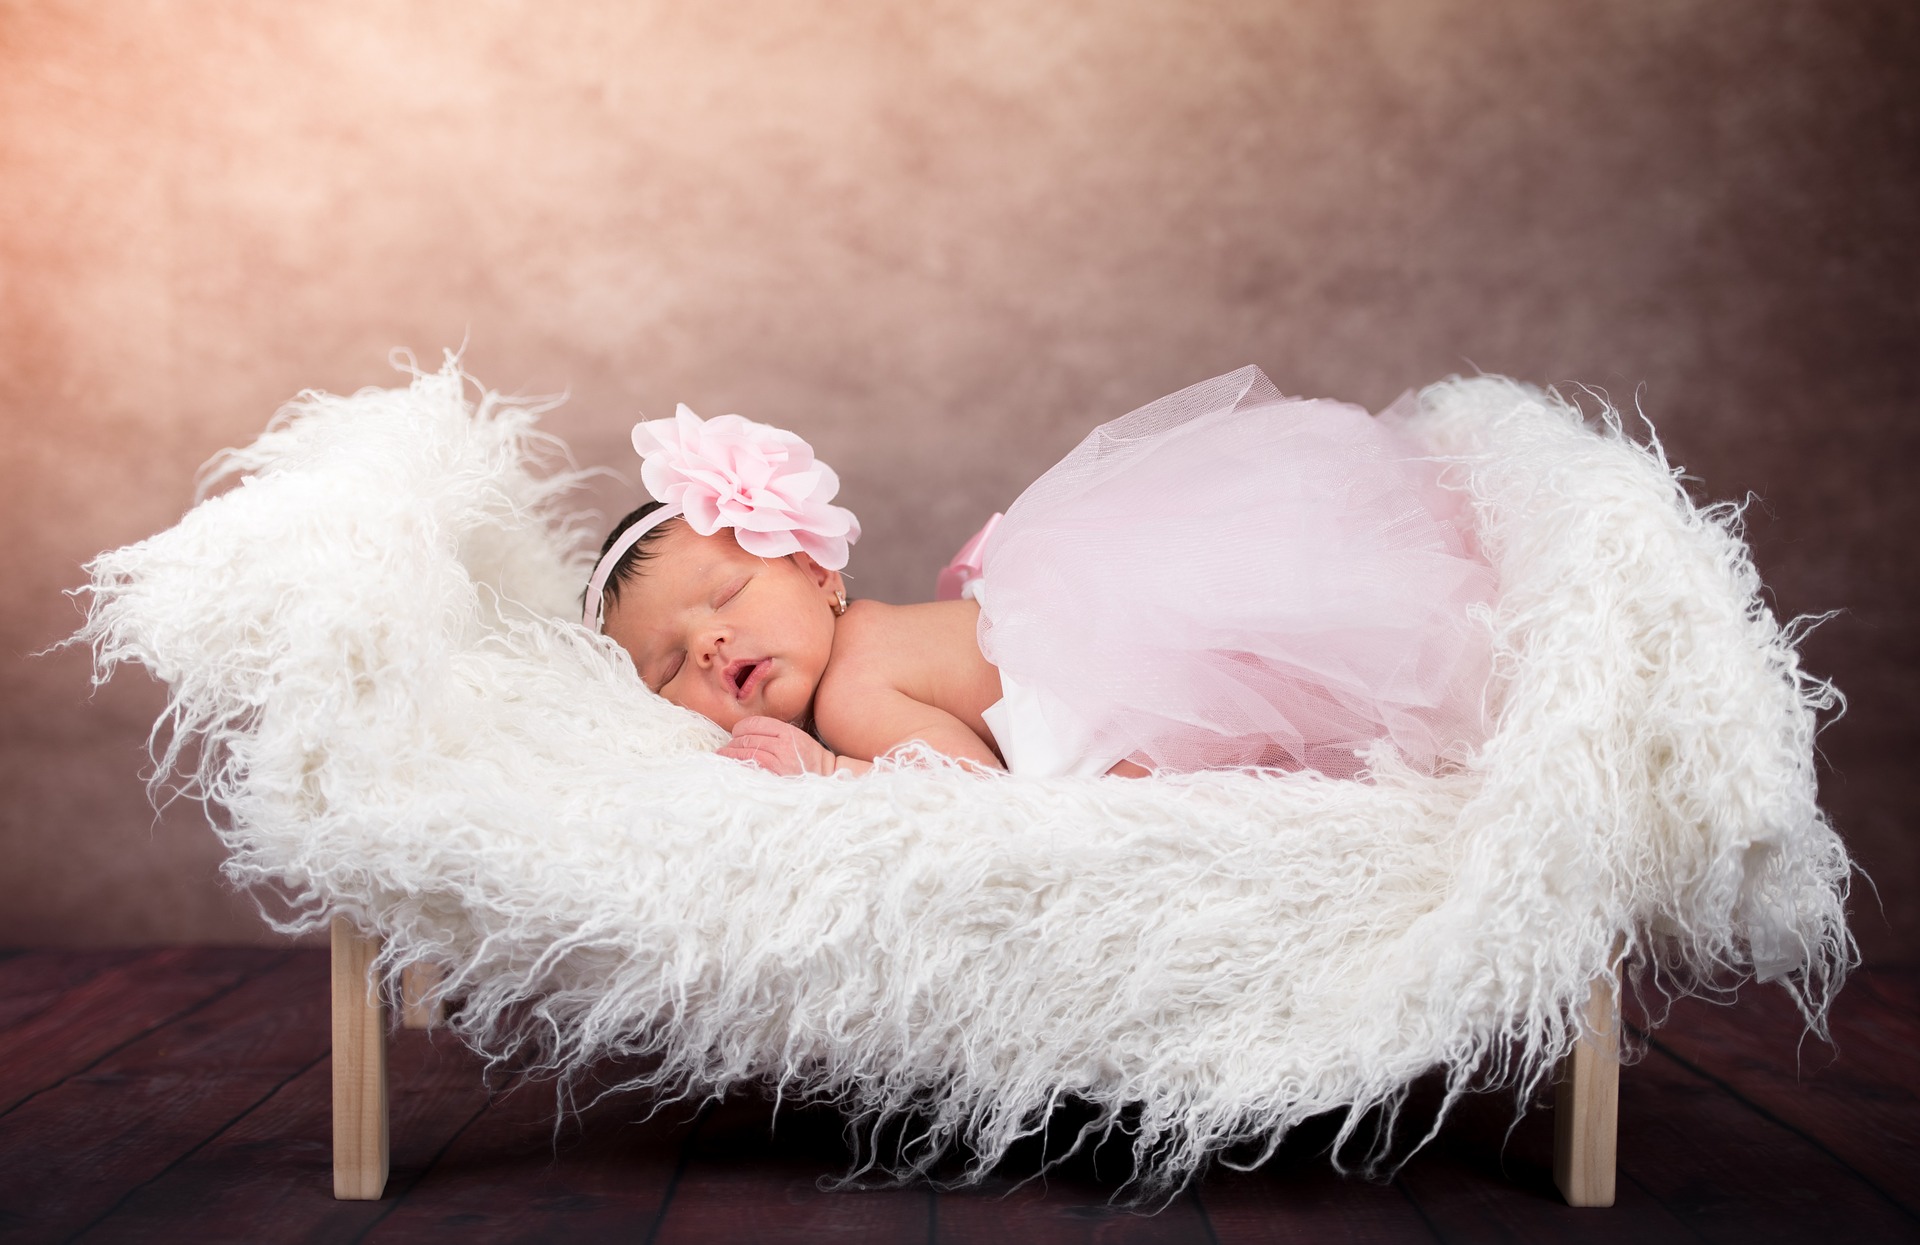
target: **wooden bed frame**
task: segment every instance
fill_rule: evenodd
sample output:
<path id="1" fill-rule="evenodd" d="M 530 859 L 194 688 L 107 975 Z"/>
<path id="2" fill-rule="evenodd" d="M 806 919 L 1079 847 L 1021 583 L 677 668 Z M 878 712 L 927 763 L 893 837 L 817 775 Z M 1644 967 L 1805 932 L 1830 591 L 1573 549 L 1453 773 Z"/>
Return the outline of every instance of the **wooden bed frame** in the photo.
<path id="1" fill-rule="evenodd" d="M 381 944 L 341 917 L 332 923 L 332 1045 L 334 1196 L 342 1200 L 377 1200 L 383 1195 L 389 1166 L 386 993 L 370 969 Z M 1619 1067 L 1617 999 L 1605 980 L 1595 980 L 1585 1017 L 1588 1033 L 1564 1064 L 1556 1087 L 1554 1176 L 1557 1185 L 1569 1206 L 1606 1207 L 1614 1202 Z M 400 994 L 405 1028 L 429 1028 L 440 1019 L 425 1002 L 434 984 L 426 973 L 404 973 Z"/>

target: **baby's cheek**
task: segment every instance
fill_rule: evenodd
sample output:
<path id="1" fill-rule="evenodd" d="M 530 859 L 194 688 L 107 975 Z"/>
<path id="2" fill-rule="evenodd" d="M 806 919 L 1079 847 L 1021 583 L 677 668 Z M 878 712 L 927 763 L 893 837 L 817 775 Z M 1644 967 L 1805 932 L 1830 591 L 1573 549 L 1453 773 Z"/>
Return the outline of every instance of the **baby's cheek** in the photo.
<path id="1" fill-rule="evenodd" d="M 783 722 L 792 722 L 804 716 L 809 700 L 803 681 L 796 676 L 780 673 L 769 679 L 763 690 L 762 700 L 764 707 L 761 711 L 767 716 Z"/>
<path id="2" fill-rule="evenodd" d="M 701 694 L 702 689 L 690 689 L 670 684 L 663 692 L 663 697 L 673 704 L 700 714 L 730 732 L 745 715 L 737 704 L 731 701 Z"/>

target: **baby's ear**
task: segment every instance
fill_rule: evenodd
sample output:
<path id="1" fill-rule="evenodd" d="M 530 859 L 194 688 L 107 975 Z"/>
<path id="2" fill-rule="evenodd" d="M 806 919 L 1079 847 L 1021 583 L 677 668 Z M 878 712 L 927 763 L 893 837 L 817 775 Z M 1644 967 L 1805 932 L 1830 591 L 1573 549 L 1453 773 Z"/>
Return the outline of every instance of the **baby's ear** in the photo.
<path id="1" fill-rule="evenodd" d="M 827 570 L 804 551 L 797 551 L 790 556 L 798 567 L 818 586 L 830 589 L 838 589 L 841 585 L 840 572 Z"/>

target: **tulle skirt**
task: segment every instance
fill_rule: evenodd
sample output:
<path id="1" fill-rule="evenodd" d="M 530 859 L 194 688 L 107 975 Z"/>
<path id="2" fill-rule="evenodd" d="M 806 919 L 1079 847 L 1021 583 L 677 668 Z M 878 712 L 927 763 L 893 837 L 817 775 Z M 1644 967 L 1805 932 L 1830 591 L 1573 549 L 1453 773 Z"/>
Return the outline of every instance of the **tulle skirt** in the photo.
<path id="1" fill-rule="evenodd" d="M 1029 715 L 1050 716 L 1054 735 L 1099 768 L 1121 758 L 1170 772 L 1255 765 L 1355 777 L 1364 751 L 1383 738 L 1424 771 L 1464 757 L 1484 739 L 1494 574 L 1475 547 L 1466 502 L 1391 424 L 1349 404 L 1283 397 L 1259 369 L 1248 368 L 1188 388 L 1098 428 L 1019 497 L 981 549 L 980 648 Z"/>

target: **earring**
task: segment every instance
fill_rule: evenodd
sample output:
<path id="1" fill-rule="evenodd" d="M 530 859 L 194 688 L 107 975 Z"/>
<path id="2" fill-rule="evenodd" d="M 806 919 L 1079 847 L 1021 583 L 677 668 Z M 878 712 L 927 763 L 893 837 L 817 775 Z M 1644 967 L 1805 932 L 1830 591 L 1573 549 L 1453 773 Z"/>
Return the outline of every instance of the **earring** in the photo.
<path id="1" fill-rule="evenodd" d="M 830 607 L 836 617 L 843 616 L 849 606 L 844 591 L 837 591 L 833 602 Z"/>

